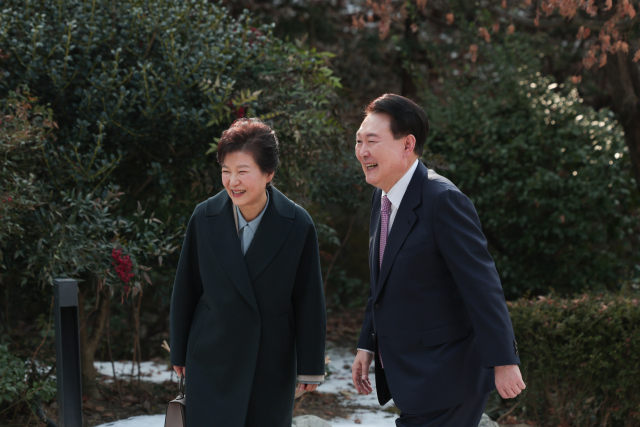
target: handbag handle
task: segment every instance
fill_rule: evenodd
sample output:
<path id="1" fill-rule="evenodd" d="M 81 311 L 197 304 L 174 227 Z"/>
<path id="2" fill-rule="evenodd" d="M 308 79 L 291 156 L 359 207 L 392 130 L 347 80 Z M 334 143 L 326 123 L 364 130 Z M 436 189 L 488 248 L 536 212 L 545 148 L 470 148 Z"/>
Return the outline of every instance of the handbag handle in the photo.
<path id="1" fill-rule="evenodd" d="M 184 375 L 182 374 L 180 375 L 179 386 L 180 396 L 184 397 Z"/>

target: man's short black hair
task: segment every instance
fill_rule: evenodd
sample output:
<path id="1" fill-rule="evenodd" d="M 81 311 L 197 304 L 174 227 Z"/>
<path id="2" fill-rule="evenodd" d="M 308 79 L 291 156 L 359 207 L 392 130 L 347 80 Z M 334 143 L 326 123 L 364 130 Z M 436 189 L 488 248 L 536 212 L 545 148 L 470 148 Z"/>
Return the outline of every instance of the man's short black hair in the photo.
<path id="1" fill-rule="evenodd" d="M 395 140 L 411 134 L 415 137 L 416 141 L 414 152 L 421 157 L 429 130 L 429 123 L 427 115 L 421 107 L 411 100 L 402 96 L 394 94 L 384 94 L 371 102 L 365 109 L 365 115 L 385 113 L 391 116 L 391 131 Z"/>

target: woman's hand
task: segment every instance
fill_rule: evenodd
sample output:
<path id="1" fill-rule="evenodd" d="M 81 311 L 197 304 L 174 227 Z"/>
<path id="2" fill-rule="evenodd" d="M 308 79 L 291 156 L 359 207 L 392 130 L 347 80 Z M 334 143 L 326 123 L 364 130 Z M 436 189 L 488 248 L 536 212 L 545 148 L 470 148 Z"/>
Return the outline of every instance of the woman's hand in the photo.
<path id="1" fill-rule="evenodd" d="M 180 376 L 184 376 L 186 379 L 186 367 L 180 366 L 173 366 L 173 367 L 175 371 L 178 375 L 180 378 Z"/>
<path id="2" fill-rule="evenodd" d="M 309 392 L 313 391 L 319 386 L 316 384 L 310 384 L 300 383 L 298 387 L 298 391 L 304 391 L 302 390 Z"/>

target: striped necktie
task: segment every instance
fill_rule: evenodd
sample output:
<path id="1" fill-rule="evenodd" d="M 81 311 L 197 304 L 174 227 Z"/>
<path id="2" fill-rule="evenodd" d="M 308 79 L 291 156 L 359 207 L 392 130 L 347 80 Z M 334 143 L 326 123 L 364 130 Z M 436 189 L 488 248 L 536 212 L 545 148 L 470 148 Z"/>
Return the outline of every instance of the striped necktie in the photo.
<path id="1" fill-rule="evenodd" d="M 382 197 L 381 210 L 381 230 L 380 241 L 379 262 L 380 270 L 382 263 L 383 257 L 386 246 L 388 234 L 388 229 L 390 217 L 390 211 L 391 203 L 386 195 Z M 384 367 L 382 360 L 380 348 L 378 343 L 378 353 L 382 370 Z"/>

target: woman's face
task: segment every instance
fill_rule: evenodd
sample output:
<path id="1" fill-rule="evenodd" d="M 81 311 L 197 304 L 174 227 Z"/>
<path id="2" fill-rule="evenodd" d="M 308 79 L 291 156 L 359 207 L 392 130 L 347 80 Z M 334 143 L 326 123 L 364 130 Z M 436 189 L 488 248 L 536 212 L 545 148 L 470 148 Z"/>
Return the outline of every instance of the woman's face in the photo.
<path id="1" fill-rule="evenodd" d="M 255 162 L 253 157 L 250 153 L 242 151 L 237 151 L 226 154 L 222 168 L 222 178 L 223 184 L 229 196 L 235 205 L 241 207 L 251 207 L 255 205 L 260 205 L 265 202 L 266 195 L 265 191 L 267 183 L 271 182 L 275 172 L 268 174 L 263 173 Z"/>

